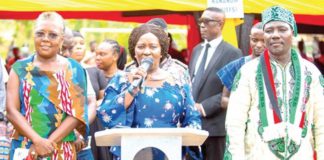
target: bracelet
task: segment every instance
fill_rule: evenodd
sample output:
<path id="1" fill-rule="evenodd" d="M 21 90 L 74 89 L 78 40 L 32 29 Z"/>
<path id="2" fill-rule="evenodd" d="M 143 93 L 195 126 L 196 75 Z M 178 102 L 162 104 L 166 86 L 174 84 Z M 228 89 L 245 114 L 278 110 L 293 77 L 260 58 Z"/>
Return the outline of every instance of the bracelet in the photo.
<path id="1" fill-rule="evenodd" d="M 127 90 L 128 93 L 133 97 L 137 96 L 136 95 L 134 92 L 134 86 L 132 85 L 130 85 Z"/>

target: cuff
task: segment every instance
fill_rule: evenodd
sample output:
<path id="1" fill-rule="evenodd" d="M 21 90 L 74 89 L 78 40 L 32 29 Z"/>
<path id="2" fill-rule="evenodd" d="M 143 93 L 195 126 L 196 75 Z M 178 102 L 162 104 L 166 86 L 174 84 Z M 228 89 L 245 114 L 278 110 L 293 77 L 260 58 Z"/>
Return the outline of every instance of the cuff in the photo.
<path id="1" fill-rule="evenodd" d="M 206 117 L 206 114 L 202 104 L 198 105 L 200 106 L 200 109 L 203 117 Z"/>

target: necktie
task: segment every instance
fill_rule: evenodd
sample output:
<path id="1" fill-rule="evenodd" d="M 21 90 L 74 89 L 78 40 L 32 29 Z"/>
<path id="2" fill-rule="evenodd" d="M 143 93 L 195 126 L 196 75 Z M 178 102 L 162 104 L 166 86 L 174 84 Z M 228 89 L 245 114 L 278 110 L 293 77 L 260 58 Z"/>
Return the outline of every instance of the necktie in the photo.
<path id="1" fill-rule="evenodd" d="M 198 69 L 194 77 L 194 80 L 192 86 L 193 84 L 193 89 L 194 97 L 196 97 L 195 94 L 197 92 L 197 88 L 202 77 L 204 73 L 205 69 L 206 61 L 208 53 L 208 48 L 209 50 L 210 45 L 208 42 L 205 46 L 205 50 L 202 58 Z"/>

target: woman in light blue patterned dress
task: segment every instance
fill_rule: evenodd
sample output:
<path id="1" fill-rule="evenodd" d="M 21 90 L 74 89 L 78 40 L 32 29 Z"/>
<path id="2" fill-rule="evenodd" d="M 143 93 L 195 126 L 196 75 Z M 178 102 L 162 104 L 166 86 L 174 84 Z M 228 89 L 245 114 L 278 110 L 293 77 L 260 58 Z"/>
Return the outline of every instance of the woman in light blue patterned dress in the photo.
<path id="1" fill-rule="evenodd" d="M 144 24 L 134 29 L 131 34 L 129 40 L 129 50 L 133 58 L 140 63 L 145 58 L 153 58 L 153 64 L 146 73 L 142 67 L 138 67 L 135 73 L 118 72 L 110 81 L 105 91 L 105 95 L 102 103 L 99 107 L 97 114 L 103 125 L 107 128 L 113 128 L 117 126 L 126 126 L 134 128 L 166 128 L 187 127 L 201 129 L 201 122 L 200 115 L 194 106 L 194 101 L 191 94 L 191 90 L 189 84 L 181 84 L 173 79 L 170 74 L 159 67 L 160 61 L 162 57 L 167 55 L 168 47 L 168 41 L 167 34 L 159 27 L 152 25 Z M 142 77 L 146 77 L 144 82 L 138 87 L 133 87 L 132 83 L 134 79 Z M 117 160 L 120 156 L 120 147 L 112 147 L 111 150 Z M 153 159 L 164 159 L 164 155 L 153 150 Z"/>

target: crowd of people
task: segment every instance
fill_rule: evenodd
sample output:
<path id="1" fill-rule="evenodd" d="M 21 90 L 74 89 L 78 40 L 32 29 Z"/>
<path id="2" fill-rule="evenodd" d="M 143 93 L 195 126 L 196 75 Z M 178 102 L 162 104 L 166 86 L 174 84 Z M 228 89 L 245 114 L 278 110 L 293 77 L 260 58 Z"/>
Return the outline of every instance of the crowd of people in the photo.
<path id="1" fill-rule="evenodd" d="M 98 147 L 94 139 L 94 133 L 105 129 L 126 128 L 190 128 L 208 131 L 209 135 L 205 142 L 200 146 L 183 147 L 183 159 L 191 160 L 272 159 L 324 159 L 324 109 L 324 78 L 318 68 L 300 55 L 292 46 L 292 38 L 298 34 L 294 14 L 281 6 L 273 6 L 262 12 L 262 22 L 255 24 L 250 31 L 251 55 L 242 57 L 242 51 L 223 40 L 222 32 L 226 19 L 224 11 L 215 7 L 206 8 L 198 20 L 202 41 L 193 50 L 188 66 L 185 63 L 185 58 L 175 56 L 175 52 L 172 48 L 172 37 L 168 32 L 167 23 L 162 18 L 155 18 L 133 29 L 128 40 L 128 50 L 112 39 L 106 39 L 98 43 L 92 40 L 90 52 L 86 52 L 85 37 L 79 32 L 66 27 L 63 17 L 55 12 L 44 12 L 39 15 L 34 24 L 34 37 L 35 53 L 24 58 L 19 55 L 19 49 L 13 48 L 13 57 L 5 64 L 0 60 L 0 159 L 18 160 L 22 159 L 85 160 L 121 160 L 121 146 Z M 163 152 L 155 148 L 150 148 L 145 151 L 151 153 L 144 159 L 162 160 L 167 159 Z M 128 51 L 132 61 L 126 65 Z"/>

